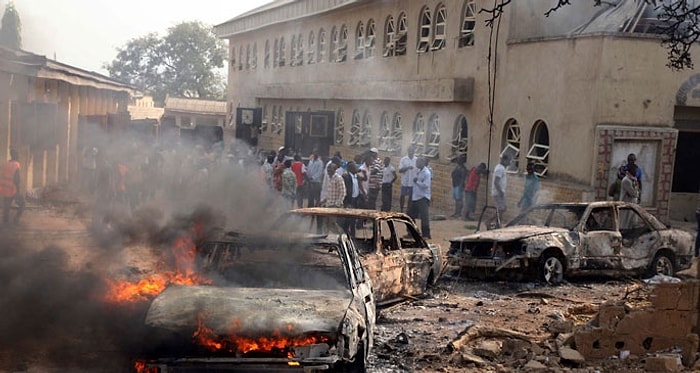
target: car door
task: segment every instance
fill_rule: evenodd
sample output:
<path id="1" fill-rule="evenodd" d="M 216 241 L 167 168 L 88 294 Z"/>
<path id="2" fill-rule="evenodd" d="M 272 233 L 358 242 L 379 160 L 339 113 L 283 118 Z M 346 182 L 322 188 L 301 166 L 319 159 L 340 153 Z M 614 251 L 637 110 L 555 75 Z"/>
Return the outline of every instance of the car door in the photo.
<path id="1" fill-rule="evenodd" d="M 388 254 L 392 251 L 392 247 L 398 247 L 391 235 L 391 231 L 386 220 L 380 219 L 372 221 L 372 228 L 366 227 L 363 233 L 358 229 L 358 234 L 364 238 L 354 240 L 360 254 L 362 262 L 372 281 L 375 299 L 378 304 L 395 299 L 401 292 L 402 283 L 401 279 L 402 273 L 403 263 L 396 263 L 396 258 Z M 370 242 L 369 238 L 369 234 L 373 235 Z M 358 245 L 358 241 L 362 242 Z"/>
<path id="2" fill-rule="evenodd" d="M 581 229 L 581 244 L 583 256 L 582 267 L 586 269 L 616 269 L 621 268 L 622 264 L 621 252 L 622 248 L 622 238 L 618 229 L 615 211 L 613 206 L 604 206 L 591 209 L 589 215 L 582 217 L 583 225 Z"/>
<path id="3" fill-rule="evenodd" d="M 660 235 L 644 217 L 631 205 L 619 206 L 619 229 L 622 240 L 621 256 L 623 268 L 628 269 L 644 268 L 648 266 L 660 244 Z"/>
<path id="4" fill-rule="evenodd" d="M 413 223 L 407 220 L 401 219 L 392 219 L 391 223 L 394 230 L 394 234 L 399 244 L 398 250 L 393 250 L 392 255 L 401 257 L 405 266 L 403 269 L 403 284 L 402 295 L 418 295 L 424 293 L 427 286 L 429 277 L 433 266 L 433 255 L 427 244 L 418 233 Z M 399 263 L 398 258 L 395 262 Z"/>
<path id="5" fill-rule="evenodd" d="M 347 235 L 343 234 L 340 239 L 341 243 L 345 249 L 348 257 L 349 266 L 352 270 L 352 277 L 357 287 L 357 292 L 365 306 L 366 315 L 368 323 L 369 333 L 370 339 L 373 334 L 373 330 L 374 320 L 376 320 L 376 303 L 373 291 L 373 284 L 371 278 L 362 265 L 355 246 L 354 246 L 353 242 Z"/>

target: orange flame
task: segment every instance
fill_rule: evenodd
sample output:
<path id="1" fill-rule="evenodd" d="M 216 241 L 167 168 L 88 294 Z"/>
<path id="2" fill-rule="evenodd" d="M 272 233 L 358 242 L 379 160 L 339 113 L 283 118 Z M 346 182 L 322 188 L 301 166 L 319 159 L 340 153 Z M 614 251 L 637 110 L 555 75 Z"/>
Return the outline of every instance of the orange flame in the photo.
<path id="1" fill-rule="evenodd" d="M 197 227 L 189 234 L 184 234 L 176 239 L 171 249 L 171 253 L 174 259 L 175 271 L 164 271 L 146 277 L 135 283 L 121 280 L 107 280 L 108 290 L 105 296 L 106 301 L 112 303 L 130 303 L 145 300 L 159 295 L 169 284 L 186 285 L 211 284 L 211 280 L 200 275 L 196 271 L 195 263 L 196 257 L 196 246 L 192 237 L 196 232 Z"/>
<path id="2" fill-rule="evenodd" d="M 247 337 L 239 336 L 233 334 L 225 336 L 218 336 L 209 328 L 204 324 L 202 315 L 199 315 L 198 328 L 194 333 L 193 338 L 195 342 L 213 352 L 222 351 L 244 354 L 252 352 L 269 353 L 277 352 L 286 354 L 286 358 L 294 358 L 293 347 L 322 343 L 326 343 L 330 341 L 330 337 L 321 335 L 284 335 L 278 330 L 272 333 L 272 336 Z M 291 323 L 284 327 L 290 333 L 294 331 L 294 327 Z"/>
<path id="3" fill-rule="evenodd" d="M 146 362 L 144 361 L 135 361 L 134 366 L 136 373 L 158 373 L 159 369 L 156 367 L 146 367 Z"/>

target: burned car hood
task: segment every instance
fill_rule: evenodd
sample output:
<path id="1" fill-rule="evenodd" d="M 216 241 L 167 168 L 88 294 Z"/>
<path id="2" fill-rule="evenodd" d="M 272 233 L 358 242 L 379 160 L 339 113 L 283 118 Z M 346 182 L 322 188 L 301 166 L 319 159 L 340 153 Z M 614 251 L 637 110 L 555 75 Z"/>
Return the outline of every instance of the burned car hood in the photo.
<path id="1" fill-rule="evenodd" d="M 245 288 L 205 286 L 171 286 L 153 300 L 146 317 L 146 325 L 178 332 L 196 329 L 201 321 L 215 333 L 224 334 L 234 331 L 239 334 L 256 334 L 293 329 L 300 333 L 315 331 L 337 331 L 340 323 L 353 300 L 353 293 L 349 290 L 308 290 L 286 289 Z"/>
<path id="2" fill-rule="evenodd" d="M 504 242 L 546 234 L 559 233 L 567 233 L 569 230 L 562 228 L 525 225 L 520 225 L 479 232 L 465 236 L 455 237 L 448 240 L 451 242 L 464 242 L 491 241 Z"/>

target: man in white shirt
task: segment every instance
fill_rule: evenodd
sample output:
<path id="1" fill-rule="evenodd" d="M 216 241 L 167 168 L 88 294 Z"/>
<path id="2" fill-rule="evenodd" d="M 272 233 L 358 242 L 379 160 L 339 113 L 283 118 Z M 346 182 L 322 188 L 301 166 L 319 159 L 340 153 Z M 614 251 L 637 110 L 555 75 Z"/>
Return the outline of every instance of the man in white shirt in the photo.
<path id="1" fill-rule="evenodd" d="M 385 157 L 384 162 L 384 167 L 382 171 L 382 185 L 381 183 L 382 198 L 381 211 L 390 211 L 392 203 L 392 190 L 393 184 L 397 177 L 396 171 L 393 165 L 391 165 L 391 157 Z"/>
<path id="2" fill-rule="evenodd" d="M 506 166 L 510 164 L 511 158 L 505 154 L 501 158 L 499 164 L 494 168 L 491 193 L 495 200 L 497 209 L 498 216 L 501 217 L 506 210 L 506 205 L 505 194 L 507 183 L 507 179 Z"/>
<path id="3" fill-rule="evenodd" d="M 413 181 L 416 172 L 416 168 L 415 147 L 412 145 L 408 147 L 406 156 L 402 157 L 399 163 L 399 174 L 401 174 L 401 182 L 400 205 L 400 211 L 404 212 L 404 204 L 406 196 L 408 196 L 409 203 L 408 210 L 410 210 L 410 207 L 412 195 Z"/>
<path id="4" fill-rule="evenodd" d="M 417 173 L 413 180 L 412 196 L 411 200 L 413 205 L 414 217 L 421 220 L 421 230 L 422 236 L 426 239 L 431 239 L 429 209 L 431 198 L 431 187 L 432 175 L 426 164 L 426 160 L 422 157 L 417 159 L 416 163 Z"/>

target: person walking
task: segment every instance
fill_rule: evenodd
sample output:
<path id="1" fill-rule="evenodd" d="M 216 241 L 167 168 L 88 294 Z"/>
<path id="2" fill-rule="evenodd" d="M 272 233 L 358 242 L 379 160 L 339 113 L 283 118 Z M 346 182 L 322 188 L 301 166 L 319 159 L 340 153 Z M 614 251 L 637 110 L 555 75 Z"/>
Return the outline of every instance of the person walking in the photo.
<path id="1" fill-rule="evenodd" d="M 392 191 L 393 183 L 396 181 L 397 177 L 396 171 L 393 165 L 391 165 L 391 157 L 385 157 L 384 162 L 384 167 L 382 173 L 382 183 L 381 188 L 382 198 L 381 211 L 390 211 L 392 203 Z"/>
<path id="2" fill-rule="evenodd" d="M 505 197 L 507 182 L 506 166 L 510 164 L 511 158 L 505 154 L 500 157 L 500 163 L 494 168 L 491 194 L 495 199 L 499 224 L 502 217 L 507 208 Z"/>
<path id="3" fill-rule="evenodd" d="M 306 177 L 307 185 L 307 196 L 308 198 L 307 207 L 314 207 L 320 204 L 320 198 L 322 185 L 324 174 L 324 163 L 318 156 L 318 151 L 314 150 L 310 155 L 310 158 L 307 167 Z"/>
<path id="4" fill-rule="evenodd" d="M 453 218 L 457 218 L 461 217 L 462 213 L 464 196 L 465 184 L 468 172 L 465 165 L 466 159 L 465 155 L 460 155 L 455 160 L 455 166 L 451 173 L 452 183 L 452 195 L 455 202 L 455 210 L 451 217 Z"/>
<path id="5" fill-rule="evenodd" d="M 465 220 L 473 220 L 475 219 L 473 215 L 475 213 L 478 190 L 481 179 L 481 175 L 487 174 L 486 168 L 486 164 L 482 162 L 477 166 L 470 168 L 468 179 L 465 188 L 465 214 L 464 216 Z"/>
<path id="6" fill-rule="evenodd" d="M 400 208 L 400 212 L 404 212 L 404 206 L 405 198 L 408 197 L 408 204 L 410 205 L 412 197 L 413 180 L 415 176 L 416 168 L 415 147 L 412 145 L 408 147 L 406 156 L 402 157 L 399 163 L 399 173 L 401 177 Z M 410 206 L 406 207 L 410 212 Z"/>
<path id="7" fill-rule="evenodd" d="M 335 163 L 330 163 L 327 168 L 328 181 L 327 190 L 325 197 L 321 202 L 321 206 L 328 207 L 342 207 L 346 194 L 345 184 L 343 178 L 336 171 L 338 167 Z"/>
<path id="8" fill-rule="evenodd" d="M 426 162 L 424 158 L 421 157 L 417 159 L 416 164 L 417 173 L 413 180 L 412 199 L 414 218 L 417 218 L 421 220 L 421 234 L 426 239 L 431 239 L 430 222 L 429 208 L 431 199 L 431 186 L 432 176 L 430 171 L 426 166 Z"/>
<path id="9" fill-rule="evenodd" d="M 18 207 L 17 212 L 13 220 L 13 224 L 18 224 L 25 208 L 25 201 L 23 196 L 20 192 L 21 178 L 20 173 L 21 167 L 16 149 L 10 149 L 10 159 L 0 166 L 0 194 L 3 198 L 3 224 L 6 225 L 10 223 L 10 212 L 13 201 Z"/>
<path id="10" fill-rule="evenodd" d="M 540 184 L 539 177 L 535 174 L 534 169 L 534 164 L 528 163 L 526 167 L 527 174 L 525 177 L 524 189 L 523 194 L 518 204 L 522 211 L 526 210 L 537 203 L 538 193 L 540 188 Z"/>

